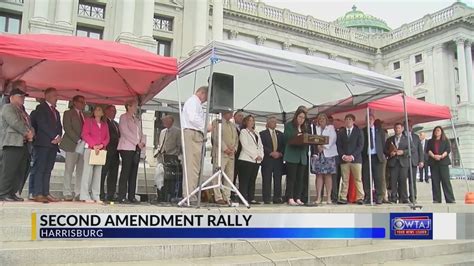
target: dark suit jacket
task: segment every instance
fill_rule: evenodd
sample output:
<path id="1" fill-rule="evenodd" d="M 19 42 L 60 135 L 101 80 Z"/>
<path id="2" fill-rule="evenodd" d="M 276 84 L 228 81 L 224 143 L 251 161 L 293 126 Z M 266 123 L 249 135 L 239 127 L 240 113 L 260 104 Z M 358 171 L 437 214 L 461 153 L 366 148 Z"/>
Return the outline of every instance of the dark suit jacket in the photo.
<path id="1" fill-rule="evenodd" d="M 386 138 L 384 130 L 380 128 L 376 127 L 375 128 L 375 147 L 378 159 L 381 162 L 385 162 L 385 159 L 386 160 L 384 151 Z M 367 159 L 368 153 L 368 144 L 369 146 L 368 139 L 368 131 L 367 127 L 362 130 L 363 131 L 364 139 L 364 146 L 362 152 L 363 157 Z"/>
<path id="2" fill-rule="evenodd" d="M 434 152 L 434 142 L 436 142 L 432 139 L 430 139 L 427 144 L 427 152 L 431 151 L 432 153 L 436 155 L 440 155 L 444 153 L 445 152 L 447 152 L 448 156 L 451 150 L 451 146 L 449 141 L 448 140 L 440 141 L 438 154 Z M 428 161 L 428 165 L 432 166 L 436 164 L 441 165 L 450 165 L 451 163 L 450 157 L 446 156 L 445 158 L 439 161 L 434 160 L 433 158 L 429 157 Z"/>
<path id="3" fill-rule="evenodd" d="M 49 147 L 54 148 L 59 146 L 50 142 L 58 136 L 62 136 L 62 126 L 61 121 L 60 114 L 56 109 L 56 119 L 54 118 L 53 113 L 47 103 L 43 102 L 36 107 L 35 119 L 37 126 L 37 130 L 34 142 L 35 146 Z"/>
<path id="4" fill-rule="evenodd" d="M 364 140 L 362 132 L 358 127 L 354 125 L 350 137 L 347 136 L 347 132 L 346 128 L 342 128 L 338 133 L 337 139 L 336 143 L 339 156 L 341 163 L 346 163 L 342 159 L 342 155 L 351 155 L 354 157 L 354 161 L 351 163 L 362 163 L 362 152 L 364 145 Z"/>
<path id="5" fill-rule="evenodd" d="M 108 152 L 116 152 L 120 136 L 119 128 L 119 124 L 116 121 L 107 119 L 107 122 L 109 130 L 109 134 L 110 138 L 109 143 L 106 148 Z"/>
<path id="6" fill-rule="evenodd" d="M 273 145 L 271 137 L 270 131 L 271 130 L 267 129 L 260 132 L 260 138 L 261 138 L 264 149 L 264 159 L 263 157 L 262 165 L 269 163 L 273 160 L 274 160 L 270 155 L 270 154 L 273 150 Z M 284 142 L 284 135 L 282 132 L 275 129 L 276 136 L 277 140 L 277 152 L 284 153 L 284 149 L 285 145 Z M 278 159 L 282 159 L 282 157 Z"/>
<path id="7" fill-rule="evenodd" d="M 412 166 L 414 167 L 418 165 L 419 163 L 424 162 L 424 153 L 423 148 L 421 144 L 421 141 L 418 135 L 414 133 L 411 133 L 412 137 L 412 141 L 414 149 L 412 151 Z M 405 132 L 404 132 L 405 134 L 407 133 Z"/>
<path id="8" fill-rule="evenodd" d="M 398 148 L 398 150 L 403 150 L 403 155 L 398 155 L 391 157 L 390 156 L 390 152 L 389 152 L 391 144 L 392 142 L 395 146 L 395 136 L 393 136 L 387 139 L 385 147 L 385 153 L 389 158 L 387 162 L 387 167 L 394 167 L 398 166 L 405 167 L 409 167 L 408 150 L 408 139 L 406 135 L 402 134 L 401 137 Z M 413 144 L 412 142 L 412 148 L 411 148 L 413 151 Z"/>

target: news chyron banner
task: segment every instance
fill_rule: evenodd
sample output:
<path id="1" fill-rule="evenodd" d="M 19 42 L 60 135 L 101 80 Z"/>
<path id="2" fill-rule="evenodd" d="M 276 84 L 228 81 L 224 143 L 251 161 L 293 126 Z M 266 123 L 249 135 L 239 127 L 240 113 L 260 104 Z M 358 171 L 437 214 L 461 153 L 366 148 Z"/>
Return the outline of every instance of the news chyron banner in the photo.
<path id="1" fill-rule="evenodd" d="M 472 225 L 474 218 L 474 213 L 396 213 L 378 214 L 328 213 L 288 213 L 284 214 L 256 213 L 222 213 L 218 214 L 186 213 L 169 214 L 127 213 L 32 213 L 32 240 L 61 239 L 99 239 L 122 238 L 200 238 L 265 239 L 279 238 L 284 239 L 434 239 L 474 239 L 474 229 Z"/>

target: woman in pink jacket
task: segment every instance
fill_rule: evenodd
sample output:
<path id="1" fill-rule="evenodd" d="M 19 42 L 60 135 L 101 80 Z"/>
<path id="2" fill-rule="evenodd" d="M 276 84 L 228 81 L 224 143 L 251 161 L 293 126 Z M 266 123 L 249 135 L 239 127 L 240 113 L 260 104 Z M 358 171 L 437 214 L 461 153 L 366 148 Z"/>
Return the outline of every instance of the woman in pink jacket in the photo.
<path id="1" fill-rule="evenodd" d="M 88 203 L 94 202 L 101 203 L 99 196 L 100 192 L 100 184 L 102 165 L 89 165 L 89 159 L 92 152 L 98 154 L 100 150 L 105 150 L 110 138 L 109 135 L 108 125 L 106 121 L 102 107 L 96 106 L 93 111 L 92 117 L 85 119 L 82 131 L 82 140 L 86 142 L 86 148 L 84 152 L 84 161 L 83 174 L 81 182 L 80 199 Z"/>

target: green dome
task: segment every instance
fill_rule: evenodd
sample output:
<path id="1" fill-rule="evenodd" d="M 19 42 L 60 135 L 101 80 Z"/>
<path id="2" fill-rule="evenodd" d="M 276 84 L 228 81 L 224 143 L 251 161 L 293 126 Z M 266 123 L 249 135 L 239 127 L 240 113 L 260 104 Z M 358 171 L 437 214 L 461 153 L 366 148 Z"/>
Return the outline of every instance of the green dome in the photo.
<path id="1" fill-rule="evenodd" d="M 338 18 L 335 22 L 338 25 L 343 27 L 359 29 L 360 30 L 371 33 L 383 32 L 387 32 L 391 30 L 388 26 L 385 21 L 382 20 L 371 15 L 365 14 L 361 11 L 357 10 L 357 8 L 355 5 L 352 7 L 352 11 L 347 12 L 343 17 Z"/>

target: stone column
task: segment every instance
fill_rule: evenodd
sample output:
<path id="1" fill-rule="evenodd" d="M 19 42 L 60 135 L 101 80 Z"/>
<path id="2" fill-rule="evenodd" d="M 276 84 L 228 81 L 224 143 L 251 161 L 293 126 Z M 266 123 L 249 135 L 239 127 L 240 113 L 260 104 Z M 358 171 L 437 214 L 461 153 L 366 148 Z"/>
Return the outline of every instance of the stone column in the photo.
<path id="1" fill-rule="evenodd" d="M 411 57 L 407 56 L 402 60 L 403 64 L 402 66 L 402 70 L 403 76 L 402 74 L 402 79 L 404 83 L 404 89 L 406 93 L 406 94 L 411 96 L 412 94 L 414 84 L 412 82 L 412 76 L 410 64 L 410 58 Z"/>
<path id="2" fill-rule="evenodd" d="M 120 0 L 122 1 L 117 1 L 117 5 L 121 8 L 119 8 L 119 12 L 117 12 L 117 14 L 120 18 L 118 21 L 118 26 L 117 35 L 120 35 L 124 33 L 128 33 L 133 35 L 134 27 L 135 2 L 136 1 L 124 0 Z M 150 21 L 151 25 L 152 21 Z"/>
<path id="3" fill-rule="evenodd" d="M 384 72 L 384 68 L 382 58 L 382 53 L 380 49 L 377 49 L 376 55 L 375 58 L 375 72 L 383 74 Z"/>
<path id="4" fill-rule="evenodd" d="M 194 32 L 193 51 L 197 51 L 206 45 L 207 41 L 208 23 L 208 0 L 196 0 L 195 3 L 194 19 L 194 23 L 193 28 Z"/>
<path id="5" fill-rule="evenodd" d="M 152 0 L 141 0 L 141 5 L 139 9 L 141 9 L 141 17 L 139 23 L 140 28 L 139 26 L 137 33 L 139 36 L 143 37 L 143 36 L 152 38 L 153 36 L 153 29 L 154 7 L 154 1 Z"/>
<path id="6" fill-rule="evenodd" d="M 223 38 L 223 0 L 213 0 L 212 25 L 212 30 L 213 40 L 222 40 Z"/>
<path id="7" fill-rule="evenodd" d="M 425 65 L 429 67 L 432 72 L 430 75 L 431 76 L 430 80 L 432 89 L 428 90 L 428 93 L 432 98 L 436 104 L 444 104 L 448 105 L 455 106 L 456 97 L 455 93 L 451 96 L 451 92 L 447 92 L 444 85 L 445 81 L 449 79 L 446 75 L 443 52 L 443 44 L 438 44 L 434 46 L 432 51 L 428 51 L 427 54 L 428 57 Z"/>
<path id="8" fill-rule="evenodd" d="M 72 14 L 75 9 L 74 0 L 63 0 L 59 1 L 56 1 L 55 24 L 71 27 L 72 25 Z"/>
<path id="9" fill-rule="evenodd" d="M 467 40 L 465 48 L 466 71 L 467 75 L 467 84 L 468 92 L 469 102 L 474 104 L 474 95 L 473 74 L 472 50 L 471 52 L 471 49 L 473 40 Z"/>
<path id="10" fill-rule="evenodd" d="M 460 92 L 461 102 L 467 102 L 468 100 L 467 76 L 466 65 L 465 46 L 464 48 L 465 39 L 461 38 L 458 38 L 454 41 L 456 41 L 457 47 L 457 56 L 459 75 L 459 80 Z"/>
<path id="11" fill-rule="evenodd" d="M 34 1 L 33 10 L 33 15 L 32 20 L 45 21 L 49 21 L 49 7 L 50 1 L 48 0 L 36 0 Z"/>

